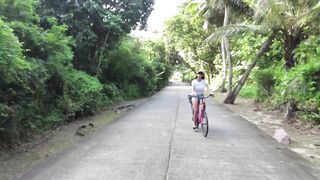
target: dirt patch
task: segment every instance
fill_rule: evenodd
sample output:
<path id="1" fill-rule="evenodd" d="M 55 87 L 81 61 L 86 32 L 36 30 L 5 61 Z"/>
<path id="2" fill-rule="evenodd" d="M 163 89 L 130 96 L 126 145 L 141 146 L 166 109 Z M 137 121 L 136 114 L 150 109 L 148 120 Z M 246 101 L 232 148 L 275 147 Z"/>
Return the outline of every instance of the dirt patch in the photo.
<path id="1" fill-rule="evenodd" d="M 21 144 L 18 149 L 7 151 L 9 150 L 0 150 L 0 180 L 6 180 L 15 179 L 25 172 L 31 169 L 35 166 L 45 161 L 50 157 L 55 155 L 69 148 L 76 143 L 82 139 L 82 137 L 87 135 L 99 129 L 104 127 L 115 120 L 123 114 L 132 108 L 146 101 L 148 99 L 139 99 L 139 100 L 124 102 L 103 111 L 96 115 L 92 117 L 85 118 L 57 128 L 32 139 L 32 142 L 28 143 Z"/>
<path id="2" fill-rule="evenodd" d="M 259 128 L 271 136 L 273 136 L 276 130 L 282 128 L 287 132 L 291 140 L 290 144 L 288 146 L 290 149 L 301 155 L 308 160 L 313 164 L 320 169 L 320 126 L 313 127 L 307 124 L 303 124 L 302 122 L 297 122 L 293 124 L 288 124 L 283 121 L 284 114 L 279 111 L 273 111 L 262 105 L 256 103 L 250 99 L 245 99 L 238 97 L 234 105 L 223 104 L 229 109 L 230 109 L 257 126 Z M 222 103 L 227 94 L 224 93 L 216 93 L 214 98 L 218 103 Z"/>

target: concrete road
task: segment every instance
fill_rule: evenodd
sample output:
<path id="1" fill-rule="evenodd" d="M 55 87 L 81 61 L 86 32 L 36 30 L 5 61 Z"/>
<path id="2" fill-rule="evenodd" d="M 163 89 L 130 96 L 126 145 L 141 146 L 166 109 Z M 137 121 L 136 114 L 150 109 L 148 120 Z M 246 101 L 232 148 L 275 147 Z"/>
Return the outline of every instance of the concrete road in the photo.
<path id="1" fill-rule="evenodd" d="M 190 109 L 186 96 L 190 91 L 189 87 L 174 82 L 174 85 L 166 88 L 142 105 L 132 110 L 115 122 L 98 132 L 86 137 L 74 147 L 62 153 L 36 168 L 24 174 L 20 179 L 27 180 L 105 180 L 131 179 L 142 180 L 161 180 L 165 179 L 174 180 L 202 179 L 215 180 L 310 180 L 320 179 L 319 170 L 314 169 L 307 161 L 278 143 L 270 137 L 236 114 L 209 99 L 207 109 L 210 126 L 208 137 L 204 138 L 200 132 L 193 132 Z"/>

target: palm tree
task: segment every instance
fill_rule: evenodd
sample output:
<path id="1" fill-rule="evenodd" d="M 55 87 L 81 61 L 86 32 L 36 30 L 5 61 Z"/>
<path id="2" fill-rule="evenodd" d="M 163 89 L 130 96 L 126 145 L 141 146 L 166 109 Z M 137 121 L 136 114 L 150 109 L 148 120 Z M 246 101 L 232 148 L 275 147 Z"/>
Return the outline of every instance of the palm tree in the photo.
<path id="1" fill-rule="evenodd" d="M 286 68 L 290 68 L 295 65 L 294 50 L 306 36 L 305 31 L 308 26 L 312 25 L 311 23 L 315 22 L 314 20 L 319 17 L 317 16 L 320 11 L 320 1 L 310 0 L 289 1 L 287 0 L 259 0 L 256 5 L 257 12 L 256 10 L 255 16 L 256 22 L 270 29 L 276 29 L 279 31 L 278 35 L 283 42 L 283 47 L 285 51 L 284 57 L 285 63 Z M 315 3 L 318 2 L 318 4 Z"/>
<path id="2" fill-rule="evenodd" d="M 209 23 L 214 24 L 217 26 L 222 26 L 224 27 L 228 25 L 230 21 L 231 10 L 237 13 L 238 14 L 243 14 L 247 16 L 252 16 L 252 10 L 247 4 L 240 0 L 207 0 L 205 4 L 205 7 L 203 11 Z M 228 89 L 228 97 L 232 91 L 233 68 L 232 63 L 232 58 L 230 50 L 230 47 L 228 38 L 222 36 L 221 41 L 221 52 L 223 63 L 223 79 L 221 84 L 220 87 L 221 92 L 225 92 L 226 90 L 225 86 L 227 75 L 227 71 L 229 72 Z M 227 69 L 228 66 L 228 71 Z"/>
<path id="3" fill-rule="evenodd" d="M 268 50 L 267 46 L 270 46 L 273 38 L 277 37 L 283 41 L 283 47 L 285 51 L 284 59 L 286 68 L 289 69 L 295 65 L 294 53 L 294 49 L 298 46 L 300 42 L 306 38 L 305 31 L 316 22 L 317 19 L 320 12 L 320 1 L 317 5 L 315 1 L 302 0 L 300 1 L 276 0 L 258 0 L 255 6 L 256 11 L 254 16 L 255 22 L 260 25 L 231 25 L 221 28 L 210 36 L 208 37 L 208 41 L 217 41 L 222 37 L 228 37 L 241 34 L 242 32 L 252 31 L 260 33 L 269 33 L 271 34 L 265 42 L 257 54 L 255 60 L 251 63 L 241 79 L 234 88 L 230 96 L 225 99 L 225 103 L 233 104 L 237 96 L 250 73 L 262 54 Z M 289 116 L 285 118 L 289 120 L 290 113 L 285 113 Z M 291 105 L 287 106 L 291 108 Z"/>

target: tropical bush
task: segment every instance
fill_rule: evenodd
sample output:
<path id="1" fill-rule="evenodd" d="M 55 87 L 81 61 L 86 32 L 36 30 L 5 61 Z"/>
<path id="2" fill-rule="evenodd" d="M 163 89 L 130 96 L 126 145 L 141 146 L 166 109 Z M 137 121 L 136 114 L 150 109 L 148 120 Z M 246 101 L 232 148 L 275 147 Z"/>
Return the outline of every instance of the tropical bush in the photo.
<path id="1" fill-rule="evenodd" d="M 96 1 L 79 1 L 79 6 L 74 6 L 69 2 L 64 1 L 32 0 L 0 0 L 0 120 L 0 143 L 12 144 L 30 137 L 34 134 L 43 132 L 51 128 L 80 117 L 91 115 L 105 107 L 125 99 L 130 99 L 148 95 L 166 85 L 171 75 L 172 71 L 168 64 L 165 44 L 156 42 L 141 43 L 127 36 L 131 29 L 137 27 L 144 29 L 146 25 L 146 21 L 152 9 L 153 0 L 148 0 L 141 3 L 126 3 L 118 2 L 116 8 L 129 10 L 124 12 L 102 7 L 109 7 L 108 2 Z M 87 18 L 89 13 L 91 18 Z"/>

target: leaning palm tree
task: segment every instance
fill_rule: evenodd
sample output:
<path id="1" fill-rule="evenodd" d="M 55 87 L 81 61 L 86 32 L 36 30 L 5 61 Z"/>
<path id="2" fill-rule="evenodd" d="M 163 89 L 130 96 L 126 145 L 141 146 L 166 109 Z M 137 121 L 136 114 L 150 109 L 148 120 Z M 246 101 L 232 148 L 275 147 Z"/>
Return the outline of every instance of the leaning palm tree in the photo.
<path id="1" fill-rule="evenodd" d="M 277 37 L 283 41 L 283 47 L 285 51 L 284 58 L 285 62 L 285 66 L 288 70 L 295 65 L 294 50 L 299 44 L 303 40 L 306 38 L 306 30 L 315 25 L 320 13 L 320 2 L 305 0 L 296 1 L 280 0 L 258 0 L 256 4 L 255 23 L 259 25 L 232 25 L 223 27 L 207 38 L 207 41 L 218 41 L 222 37 L 228 37 L 241 34 L 242 32 L 253 31 L 259 33 L 267 33 L 271 34 L 260 49 L 252 63 L 251 63 L 239 82 L 233 89 L 231 96 L 225 99 L 225 103 L 233 104 L 237 96 L 253 68 L 259 59 L 259 58 L 268 48 L 271 44 L 273 38 Z M 286 113 L 287 115 L 286 119 L 290 119 L 291 113 Z"/>

